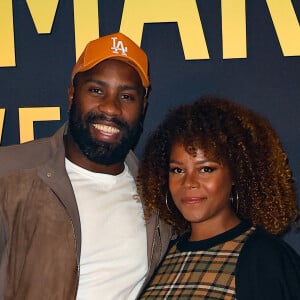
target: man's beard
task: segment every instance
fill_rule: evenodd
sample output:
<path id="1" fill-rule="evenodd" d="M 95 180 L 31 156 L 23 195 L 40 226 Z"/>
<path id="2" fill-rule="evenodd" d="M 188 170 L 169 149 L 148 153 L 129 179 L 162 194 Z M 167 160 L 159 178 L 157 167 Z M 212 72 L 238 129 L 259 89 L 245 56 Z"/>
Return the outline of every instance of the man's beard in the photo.
<path id="1" fill-rule="evenodd" d="M 82 153 L 90 160 L 96 163 L 106 165 L 110 165 L 124 161 L 130 149 L 131 149 L 135 146 L 142 131 L 142 122 L 143 117 L 142 113 L 132 128 L 128 124 L 128 123 L 115 117 L 109 117 L 103 114 L 97 114 L 93 112 L 88 113 L 82 118 L 79 106 L 75 103 L 77 103 L 76 99 L 73 99 L 69 116 L 69 126 L 70 132 L 75 142 L 79 147 Z M 122 138 L 120 141 L 113 143 L 95 140 L 91 135 L 90 130 L 90 124 L 102 120 L 109 121 L 115 123 L 120 130 L 124 133 Z"/>

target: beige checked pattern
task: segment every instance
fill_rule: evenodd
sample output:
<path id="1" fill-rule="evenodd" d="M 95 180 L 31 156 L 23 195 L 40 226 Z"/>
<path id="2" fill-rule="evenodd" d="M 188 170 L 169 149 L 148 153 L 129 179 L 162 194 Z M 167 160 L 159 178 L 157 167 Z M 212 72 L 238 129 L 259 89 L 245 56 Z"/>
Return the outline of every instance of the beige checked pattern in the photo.
<path id="1" fill-rule="evenodd" d="M 234 239 L 223 243 L 206 250 L 180 252 L 177 248 L 176 244 L 170 249 L 164 261 L 153 279 L 140 299 L 178 299 L 182 300 L 191 299 L 227 299 L 236 299 L 235 292 L 235 270 L 238 257 L 244 243 L 248 236 L 256 229 L 252 227 L 245 232 Z"/>

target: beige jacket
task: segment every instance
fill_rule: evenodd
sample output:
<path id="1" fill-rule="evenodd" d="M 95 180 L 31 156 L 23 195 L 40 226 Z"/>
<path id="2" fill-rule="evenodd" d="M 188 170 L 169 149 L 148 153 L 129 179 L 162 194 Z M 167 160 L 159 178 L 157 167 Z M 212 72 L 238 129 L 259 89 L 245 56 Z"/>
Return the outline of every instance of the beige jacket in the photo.
<path id="1" fill-rule="evenodd" d="M 66 129 L 66 124 L 56 132 L 52 137 L 40 139 L 24 144 L 5 147 L 0 147 L 0 288 L 0 300 L 67 300 L 75 299 L 78 286 L 81 242 L 80 220 L 75 198 L 65 167 L 65 156 L 63 140 L 63 135 Z M 148 280 L 165 252 L 171 237 L 171 228 L 163 222 L 154 214 L 147 223 L 147 243 L 149 268 Z M 130 170 L 135 177 L 137 173 L 137 159 L 131 151 L 125 160 Z"/>

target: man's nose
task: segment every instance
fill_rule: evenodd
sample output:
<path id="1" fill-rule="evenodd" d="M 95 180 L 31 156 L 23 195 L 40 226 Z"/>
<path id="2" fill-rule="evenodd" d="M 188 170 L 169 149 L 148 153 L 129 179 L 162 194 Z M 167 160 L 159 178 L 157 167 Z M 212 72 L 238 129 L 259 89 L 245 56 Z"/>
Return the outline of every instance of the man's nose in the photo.
<path id="1" fill-rule="evenodd" d="M 111 95 L 107 96 L 100 101 L 98 105 L 98 110 L 103 113 L 110 116 L 117 116 L 121 114 L 121 104 L 117 96 L 115 95 Z"/>

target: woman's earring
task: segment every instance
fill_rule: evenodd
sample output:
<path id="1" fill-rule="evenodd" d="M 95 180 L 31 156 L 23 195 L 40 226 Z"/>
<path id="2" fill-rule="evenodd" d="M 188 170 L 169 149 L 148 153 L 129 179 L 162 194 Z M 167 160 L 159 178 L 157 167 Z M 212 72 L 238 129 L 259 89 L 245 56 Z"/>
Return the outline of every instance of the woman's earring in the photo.
<path id="1" fill-rule="evenodd" d="M 172 210 L 170 208 L 168 204 L 168 192 L 166 192 L 165 201 L 166 206 L 169 212 L 172 214 Z"/>
<path id="2" fill-rule="evenodd" d="M 236 214 L 238 212 L 239 204 L 239 196 L 237 190 L 236 192 L 233 185 L 231 192 L 230 199 L 232 206 L 232 207 L 236 208 L 235 209 Z"/>

